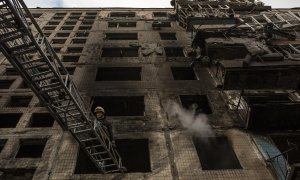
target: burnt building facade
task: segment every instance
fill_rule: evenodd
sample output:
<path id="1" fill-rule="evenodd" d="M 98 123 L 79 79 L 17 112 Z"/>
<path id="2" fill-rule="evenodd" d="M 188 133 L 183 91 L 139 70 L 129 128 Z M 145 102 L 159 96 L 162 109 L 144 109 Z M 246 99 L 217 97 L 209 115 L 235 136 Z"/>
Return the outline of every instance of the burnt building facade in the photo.
<path id="1" fill-rule="evenodd" d="M 299 179 L 299 150 L 295 149 L 299 145 L 300 98 L 298 91 L 300 87 L 300 59 L 299 39 L 300 13 L 299 9 L 284 9 L 278 10 L 253 1 L 215 3 L 202 1 L 175 1 L 173 9 L 96 8 L 92 9 L 30 9 L 34 17 L 63 63 L 92 111 L 97 106 L 101 106 L 106 110 L 108 122 L 112 122 L 117 149 L 127 170 L 126 174 L 100 174 L 80 148 L 74 138 L 57 123 L 4 56 L 0 55 L 0 169 L 5 179 L 21 178 L 28 179 L 109 179 L 117 178 L 136 179 Z M 197 137 L 194 133 L 187 131 L 183 124 L 168 114 L 169 101 L 175 102 L 187 109 L 195 103 L 201 115 L 205 113 L 209 125 L 214 131 L 213 135 Z M 265 27 L 269 22 L 281 27 L 273 28 L 281 32 L 264 39 L 263 35 L 269 35 Z"/>

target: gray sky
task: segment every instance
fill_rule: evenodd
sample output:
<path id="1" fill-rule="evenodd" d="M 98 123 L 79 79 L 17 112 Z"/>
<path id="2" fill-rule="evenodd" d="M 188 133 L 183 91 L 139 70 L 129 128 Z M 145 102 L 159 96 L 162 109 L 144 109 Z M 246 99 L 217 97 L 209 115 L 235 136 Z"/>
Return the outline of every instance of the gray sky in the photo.
<path id="1" fill-rule="evenodd" d="M 150 7 L 163 8 L 167 7 L 171 7 L 170 2 L 170 0 L 45 0 L 24 0 L 28 7 L 82 7 L 143 7 L 145 8 Z M 270 5 L 274 8 L 283 8 L 300 7 L 300 0 L 261 0 L 264 2 L 268 5 Z"/>

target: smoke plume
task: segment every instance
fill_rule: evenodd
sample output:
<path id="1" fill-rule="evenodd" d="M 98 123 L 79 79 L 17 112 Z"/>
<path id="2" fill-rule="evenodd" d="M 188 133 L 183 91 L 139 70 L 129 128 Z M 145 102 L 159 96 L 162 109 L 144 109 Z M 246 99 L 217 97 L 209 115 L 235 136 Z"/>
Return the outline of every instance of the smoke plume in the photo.
<path id="1" fill-rule="evenodd" d="M 187 131 L 198 137 L 213 137 L 215 136 L 214 132 L 212 128 L 209 124 L 208 121 L 208 117 L 204 114 L 196 114 L 197 104 L 193 104 L 189 109 L 186 109 L 182 107 L 177 103 L 173 101 L 169 101 L 167 104 L 166 112 L 167 112 L 169 119 L 178 120 Z"/>

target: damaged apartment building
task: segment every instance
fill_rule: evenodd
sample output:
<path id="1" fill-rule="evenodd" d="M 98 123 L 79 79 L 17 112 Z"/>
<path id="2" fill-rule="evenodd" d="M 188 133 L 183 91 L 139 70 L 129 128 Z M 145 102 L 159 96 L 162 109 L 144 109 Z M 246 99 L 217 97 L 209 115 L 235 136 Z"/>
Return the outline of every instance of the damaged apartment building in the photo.
<path id="1" fill-rule="evenodd" d="M 16 1 L 0 0 L 0 103 L 0 179 L 175 179 L 211 179 L 296 180 L 300 178 L 300 38 L 300 9 L 275 9 L 255 0 L 174 0 L 170 2 L 173 8 L 38 8 L 28 10 L 22 0 Z M 115 145 L 112 145 L 102 128 L 95 122 L 93 112 L 98 105 L 106 110 L 106 119 L 112 124 Z M 100 149 L 107 154 L 102 157 Z"/>

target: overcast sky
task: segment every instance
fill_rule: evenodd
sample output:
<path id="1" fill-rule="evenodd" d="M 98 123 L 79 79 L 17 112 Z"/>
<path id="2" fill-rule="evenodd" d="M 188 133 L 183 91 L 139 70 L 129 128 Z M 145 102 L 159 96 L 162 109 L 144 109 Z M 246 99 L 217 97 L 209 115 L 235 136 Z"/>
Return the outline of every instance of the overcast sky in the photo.
<path id="1" fill-rule="evenodd" d="M 149 7 L 163 8 L 167 7 L 171 7 L 170 2 L 170 0 L 24 0 L 28 7 L 33 7 L 31 8 L 38 7 L 142 7 L 146 8 Z M 270 5 L 274 8 L 283 8 L 300 7 L 300 0 L 261 0 L 264 2 L 268 5 Z"/>

